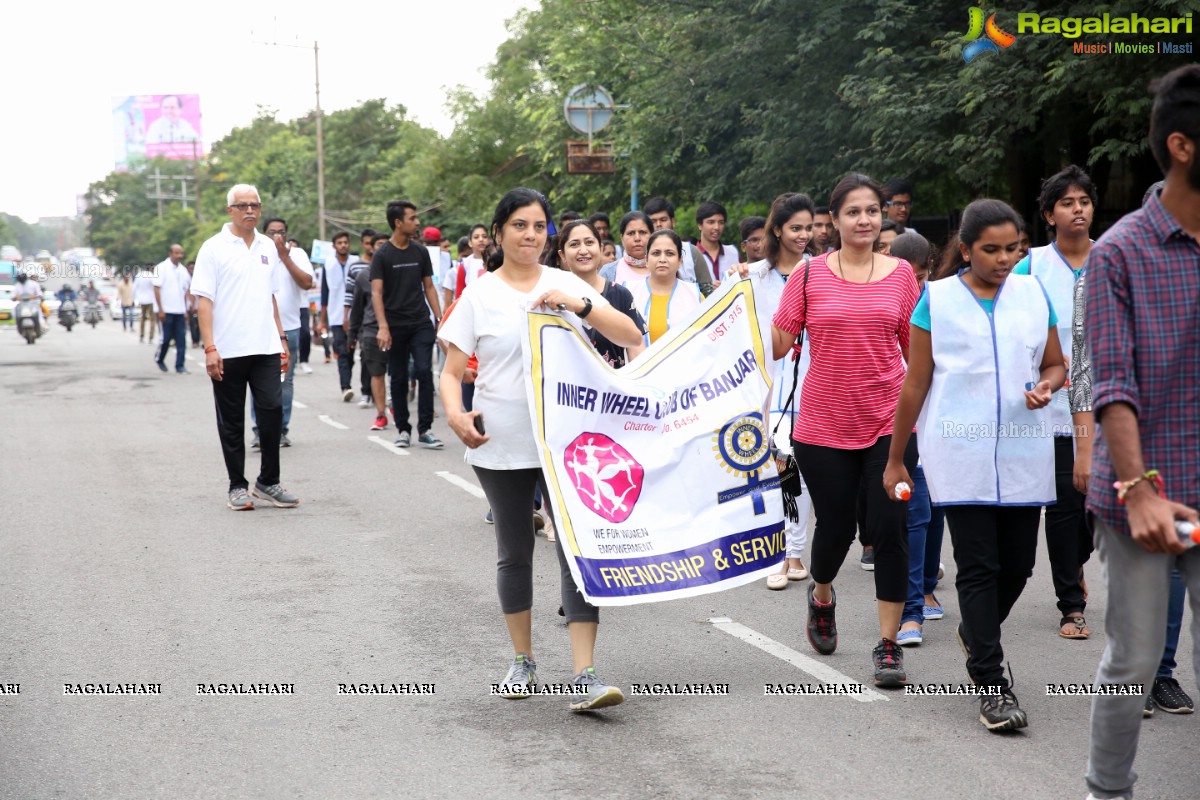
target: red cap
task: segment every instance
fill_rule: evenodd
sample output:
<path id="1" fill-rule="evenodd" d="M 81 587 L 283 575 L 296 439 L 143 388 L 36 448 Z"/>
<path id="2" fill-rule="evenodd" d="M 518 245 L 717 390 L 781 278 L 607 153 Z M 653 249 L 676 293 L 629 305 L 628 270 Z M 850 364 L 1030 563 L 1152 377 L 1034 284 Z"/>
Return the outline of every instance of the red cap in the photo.
<path id="1" fill-rule="evenodd" d="M 435 227 L 430 226 L 423 229 L 422 236 L 423 240 L 427 242 L 440 242 L 442 237 L 439 229 Z"/>

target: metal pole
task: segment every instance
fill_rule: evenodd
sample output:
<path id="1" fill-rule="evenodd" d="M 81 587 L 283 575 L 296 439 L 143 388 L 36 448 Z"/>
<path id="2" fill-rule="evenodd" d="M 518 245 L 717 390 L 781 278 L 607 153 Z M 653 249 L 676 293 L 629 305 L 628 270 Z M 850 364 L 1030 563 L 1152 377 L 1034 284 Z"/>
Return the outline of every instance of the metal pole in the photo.
<path id="1" fill-rule="evenodd" d="M 202 223 L 201 212 L 201 197 L 200 168 L 198 154 L 199 141 L 193 139 L 193 164 L 194 186 L 195 199 L 194 203 L 195 209 L 195 219 L 197 223 Z"/>
<path id="2" fill-rule="evenodd" d="M 639 207 L 639 191 L 638 174 L 636 165 L 631 165 L 631 211 L 637 211 Z"/>
<path id="3" fill-rule="evenodd" d="M 155 177 L 155 193 L 157 201 L 157 216 L 161 220 L 163 211 L 162 200 L 161 177 L 159 168 L 156 166 Z"/>
<path id="4" fill-rule="evenodd" d="M 319 42 L 313 41 L 316 97 L 316 129 L 318 200 L 318 231 L 320 240 L 325 240 L 326 236 L 325 219 L 325 194 L 323 140 L 323 114 L 320 103 L 319 62 Z"/>

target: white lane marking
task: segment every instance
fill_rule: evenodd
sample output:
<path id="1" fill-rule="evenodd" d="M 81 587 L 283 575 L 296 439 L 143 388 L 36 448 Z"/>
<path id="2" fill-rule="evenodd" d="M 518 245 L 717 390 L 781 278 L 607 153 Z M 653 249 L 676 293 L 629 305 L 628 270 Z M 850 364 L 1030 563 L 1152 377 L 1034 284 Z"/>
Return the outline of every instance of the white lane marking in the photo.
<path id="1" fill-rule="evenodd" d="M 309 407 L 302 402 L 293 400 L 293 407 L 301 409 L 306 409 Z"/>
<path id="2" fill-rule="evenodd" d="M 826 684 L 859 684 L 859 682 L 813 658 L 802 654 L 741 624 L 725 617 L 709 618 L 710 623 L 718 629 L 790 664 Z M 886 696 L 864 685 L 862 693 L 842 695 L 859 702 L 888 701 Z"/>
<path id="3" fill-rule="evenodd" d="M 318 419 L 328 425 L 336 429 L 343 430 L 348 430 L 348 426 L 334 420 L 327 415 L 319 415 Z"/>
<path id="4" fill-rule="evenodd" d="M 477 485 L 455 474 L 445 471 L 437 471 L 436 474 L 452 484 L 460 488 L 479 499 L 486 499 L 484 491 Z"/>
<path id="5" fill-rule="evenodd" d="M 401 448 L 388 441 L 382 437 L 378 436 L 368 436 L 367 439 L 381 446 L 397 455 L 404 456 L 410 455 L 407 449 Z"/>

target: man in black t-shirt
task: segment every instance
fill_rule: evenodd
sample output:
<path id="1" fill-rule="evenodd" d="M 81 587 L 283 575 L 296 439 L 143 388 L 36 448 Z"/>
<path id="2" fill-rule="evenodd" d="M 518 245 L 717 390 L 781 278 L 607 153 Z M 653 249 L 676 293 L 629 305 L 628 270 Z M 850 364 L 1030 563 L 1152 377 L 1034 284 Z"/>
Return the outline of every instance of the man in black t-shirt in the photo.
<path id="1" fill-rule="evenodd" d="M 418 444 L 431 449 L 441 449 L 445 444 L 431 433 L 434 412 L 433 397 L 432 357 L 436 334 L 432 319 L 441 319 L 441 307 L 432 281 L 433 270 L 428 250 L 415 238 L 420 225 L 414 204 L 407 201 L 393 201 L 387 205 L 387 220 L 392 229 L 392 237 L 377 248 L 371 263 L 372 303 L 378 325 L 377 342 L 381 351 L 387 353 L 393 400 L 393 416 L 399 433 L 395 445 L 409 448 L 412 438 L 407 405 L 410 355 L 413 361 L 418 390 Z"/>

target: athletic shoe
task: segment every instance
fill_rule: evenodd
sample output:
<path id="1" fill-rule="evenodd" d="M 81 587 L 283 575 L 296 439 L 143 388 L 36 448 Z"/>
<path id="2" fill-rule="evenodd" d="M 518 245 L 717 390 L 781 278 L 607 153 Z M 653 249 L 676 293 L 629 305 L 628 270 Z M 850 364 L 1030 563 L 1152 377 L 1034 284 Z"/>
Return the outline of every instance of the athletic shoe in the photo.
<path id="1" fill-rule="evenodd" d="M 418 438 L 418 443 L 423 447 L 430 449 L 442 449 L 444 446 L 444 442 L 432 434 L 431 430 L 420 434 Z"/>
<path id="2" fill-rule="evenodd" d="M 377 431 L 386 429 L 388 425 L 388 420 L 386 415 L 378 415 L 375 420 L 370 429 Z"/>
<path id="3" fill-rule="evenodd" d="M 938 582 L 943 579 L 945 572 L 944 567 L 944 563 L 939 562 L 939 567 L 937 577 Z"/>
<path id="4" fill-rule="evenodd" d="M 290 447 L 291 443 L 289 438 L 286 433 L 282 434 L 281 433 L 280 444 L 281 447 Z"/>
<path id="5" fill-rule="evenodd" d="M 1155 711 L 1155 706 L 1152 693 L 1146 697 L 1143 712 L 1143 717 L 1146 718 L 1152 717 Z"/>
<path id="6" fill-rule="evenodd" d="M 252 448 L 257 449 L 261 447 L 259 435 L 256 431 L 253 435 L 251 446 Z"/>
<path id="7" fill-rule="evenodd" d="M 301 373 L 306 374 L 312 374 L 313 371 L 307 362 L 301 362 L 298 367 Z"/>
<path id="8" fill-rule="evenodd" d="M 185 368 L 181 368 L 176 370 L 176 373 L 181 375 L 186 374 L 190 374 L 190 371 Z"/>
<path id="9" fill-rule="evenodd" d="M 836 603 L 836 591 L 833 592 L 831 602 L 827 605 L 819 605 L 814 597 L 815 583 L 809 584 L 807 592 L 808 606 L 807 636 L 810 644 L 818 653 L 825 655 L 831 654 L 837 649 L 837 635 L 835 615 Z"/>
<path id="10" fill-rule="evenodd" d="M 980 722 L 990 731 L 1014 730 L 1026 727 L 1028 723 L 1027 715 L 1019 706 L 1016 697 L 1010 688 L 1005 688 L 1000 695 L 985 695 L 981 697 L 980 712 Z"/>
<path id="11" fill-rule="evenodd" d="M 593 667 L 588 667 L 575 677 L 573 683 L 575 687 L 587 688 L 587 694 L 582 696 L 576 695 L 576 699 L 570 704 L 570 711 L 587 711 L 621 704 L 624 700 L 624 696 L 619 688 L 607 685 L 598 679 Z"/>
<path id="12" fill-rule="evenodd" d="M 358 405 L 359 408 L 365 409 L 369 408 L 373 406 L 373 400 L 368 396 L 364 395 L 359 402 Z"/>
<path id="13" fill-rule="evenodd" d="M 862 555 L 860 559 L 861 568 L 867 571 L 874 571 L 875 567 L 875 558 L 874 547 L 870 548 L 864 548 Z"/>
<path id="14" fill-rule="evenodd" d="M 939 620 L 944 618 L 944 609 L 936 599 L 935 595 L 935 605 L 923 605 L 923 616 L 925 620 Z"/>
<path id="15" fill-rule="evenodd" d="M 157 360 L 155 362 L 159 368 L 161 372 L 169 372 L 169 369 L 163 361 L 155 359 Z"/>
<path id="16" fill-rule="evenodd" d="M 1194 710 L 1193 701 L 1180 686 L 1177 680 L 1172 677 L 1156 677 L 1150 695 L 1150 700 L 1159 708 L 1168 713 L 1175 714 L 1191 714 Z"/>
<path id="17" fill-rule="evenodd" d="M 354 393 L 353 389 L 347 388 L 343 390 L 342 396 L 344 402 L 349 402 L 353 399 Z"/>
<path id="18" fill-rule="evenodd" d="M 903 663 L 903 653 L 897 643 L 885 638 L 881 639 L 873 651 L 874 679 L 875 685 L 881 687 L 897 687 L 908 682 Z"/>
<path id="19" fill-rule="evenodd" d="M 544 529 L 548 518 L 547 518 L 542 510 L 535 510 L 533 513 L 533 520 L 535 533 L 541 533 Z"/>
<path id="20" fill-rule="evenodd" d="M 236 511 L 251 510 L 255 508 L 254 504 L 246 489 L 241 487 L 230 490 L 228 497 L 228 508 Z"/>
<path id="21" fill-rule="evenodd" d="M 537 665 L 527 654 L 517 654 L 505 677 L 500 685 L 501 696 L 508 699 L 524 699 L 530 696 L 530 689 L 536 687 L 538 683 L 536 672 Z"/>
<path id="22" fill-rule="evenodd" d="M 489 508 L 486 515 L 484 520 L 486 524 L 493 525 L 494 523 L 493 514 L 491 509 Z"/>
<path id="23" fill-rule="evenodd" d="M 408 431 L 401 431 L 394 443 L 395 446 L 403 448 L 407 448 L 411 446 L 411 433 Z"/>
<path id="24" fill-rule="evenodd" d="M 277 507 L 284 508 L 296 507 L 299 503 L 299 499 L 292 495 L 279 484 L 268 486 L 256 481 L 253 491 L 254 497 L 265 500 Z"/>
<path id="25" fill-rule="evenodd" d="M 897 644 L 903 647 L 920 645 L 923 641 L 923 637 L 921 628 L 915 628 L 917 629 L 900 630 L 895 640 Z"/>

